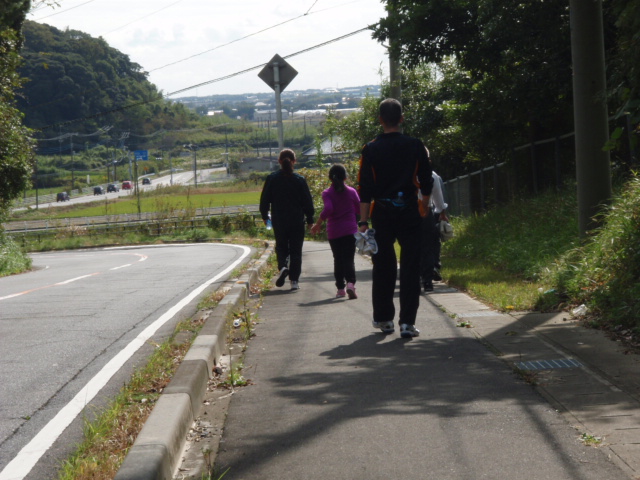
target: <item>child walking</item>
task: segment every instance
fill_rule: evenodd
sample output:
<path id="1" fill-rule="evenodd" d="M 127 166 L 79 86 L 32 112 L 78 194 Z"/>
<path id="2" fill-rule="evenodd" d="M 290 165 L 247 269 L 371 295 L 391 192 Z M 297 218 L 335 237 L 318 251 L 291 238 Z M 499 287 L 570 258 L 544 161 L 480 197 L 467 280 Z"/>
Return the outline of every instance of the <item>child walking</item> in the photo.
<path id="1" fill-rule="evenodd" d="M 334 259 L 334 270 L 335 284 L 337 288 L 336 298 L 344 297 L 348 295 L 349 299 L 357 299 L 355 284 L 356 283 L 355 264 L 354 260 L 356 248 L 354 235 L 358 229 L 357 222 L 360 206 L 359 196 L 355 189 L 346 185 L 347 173 L 345 167 L 341 164 L 334 164 L 329 171 L 329 178 L 333 184 L 321 193 L 324 207 L 317 221 L 310 230 L 314 234 L 319 234 L 323 220 L 327 222 L 327 235 Z"/>

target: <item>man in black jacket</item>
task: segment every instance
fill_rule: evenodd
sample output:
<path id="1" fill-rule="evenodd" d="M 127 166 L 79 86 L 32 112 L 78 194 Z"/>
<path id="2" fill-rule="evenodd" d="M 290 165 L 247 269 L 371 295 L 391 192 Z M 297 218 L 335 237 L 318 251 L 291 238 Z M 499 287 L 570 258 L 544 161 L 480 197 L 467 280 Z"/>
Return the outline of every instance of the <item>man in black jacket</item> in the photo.
<path id="1" fill-rule="evenodd" d="M 370 217 L 379 251 L 372 256 L 373 264 L 372 298 L 373 302 L 373 326 L 385 333 L 393 333 L 395 310 L 393 299 L 397 275 L 397 259 L 394 247 L 396 239 L 401 247 L 400 268 L 400 307 L 399 322 L 402 338 L 418 337 L 419 331 L 414 327 L 420 298 L 420 247 L 421 215 L 418 205 L 418 187 L 421 191 L 423 211 L 428 213 L 433 182 L 432 173 L 427 151 L 422 141 L 400 133 L 400 126 L 403 120 L 402 107 L 397 99 L 385 99 L 379 105 L 379 119 L 384 132 L 364 146 L 360 160 L 359 183 L 359 192 L 361 204 L 359 231 L 366 232 Z"/>

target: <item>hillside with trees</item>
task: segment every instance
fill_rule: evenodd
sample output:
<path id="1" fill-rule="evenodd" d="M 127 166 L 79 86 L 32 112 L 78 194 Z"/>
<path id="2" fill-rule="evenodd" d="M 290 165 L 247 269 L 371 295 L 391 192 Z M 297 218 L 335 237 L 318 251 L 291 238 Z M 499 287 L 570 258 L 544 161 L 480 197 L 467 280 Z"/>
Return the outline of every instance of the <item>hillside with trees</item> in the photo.
<path id="1" fill-rule="evenodd" d="M 44 130 L 43 134 L 51 136 L 58 132 L 59 124 L 72 124 L 71 128 L 80 133 L 90 133 L 108 124 L 120 129 L 134 129 L 140 134 L 147 134 L 162 128 L 168 129 L 183 128 L 196 117 L 181 105 L 163 99 L 162 95 L 155 86 L 147 80 L 147 74 L 141 66 L 131 61 L 127 55 L 111 47 L 101 38 L 94 38 L 83 32 L 69 29 L 62 31 L 49 25 L 26 21 L 23 28 L 24 44 L 21 53 L 24 60 L 19 72 L 25 80 L 17 106 L 25 115 L 25 124 L 32 129 Z"/>

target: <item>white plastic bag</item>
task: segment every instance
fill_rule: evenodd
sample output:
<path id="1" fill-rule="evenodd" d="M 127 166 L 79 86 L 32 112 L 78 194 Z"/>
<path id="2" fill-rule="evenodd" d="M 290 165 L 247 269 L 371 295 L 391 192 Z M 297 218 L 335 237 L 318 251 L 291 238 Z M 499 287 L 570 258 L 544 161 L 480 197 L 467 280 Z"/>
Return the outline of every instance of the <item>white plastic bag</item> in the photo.
<path id="1" fill-rule="evenodd" d="M 375 229 L 367 229 L 364 233 L 358 232 L 354 235 L 356 239 L 356 247 L 359 253 L 363 255 L 373 255 L 378 252 L 378 248 L 377 244 L 375 240 Z"/>
<path id="2" fill-rule="evenodd" d="M 454 231 L 452 225 L 448 222 L 442 219 L 439 223 L 439 228 L 440 236 L 442 241 L 446 241 L 454 237 Z"/>

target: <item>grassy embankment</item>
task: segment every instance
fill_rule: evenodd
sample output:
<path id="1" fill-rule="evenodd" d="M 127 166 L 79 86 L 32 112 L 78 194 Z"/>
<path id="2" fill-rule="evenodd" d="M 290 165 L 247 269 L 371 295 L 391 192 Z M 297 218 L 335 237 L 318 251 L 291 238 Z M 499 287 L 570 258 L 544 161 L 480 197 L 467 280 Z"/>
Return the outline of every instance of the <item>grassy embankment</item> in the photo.
<path id="1" fill-rule="evenodd" d="M 137 231 L 107 235 L 93 236 L 90 230 L 83 227 L 68 227 L 59 229 L 56 234 L 41 238 L 33 237 L 15 239 L 28 251 L 44 251 L 93 247 L 103 245 L 116 245 L 162 243 L 180 241 L 206 241 L 223 238 L 229 238 L 233 229 L 233 236 L 248 239 L 254 236 L 261 237 L 263 232 L 253 226 L 252 218 L 248 215 L 221 215 L 210 219 L 208 228 L 185 229 L 157 236 Z M 159 220 L 170 218 L 189 220 L 195 215 L 196 209 L 258 204 L 260 192 L 253 187 L 245 187 L 244 191 L 229 188 L 207 189 L 165 189 L 160 192 L 144 193 L 139 200 L 141 212 L 153 212 L 155 218 Z M 49 220 L 50 225 L 62 224 L 65 218 L 89 217 L 109 215 L 117 220 L 119 216 L 136 215 L 138 211 L 138 196 L 132 195 L 127 197 L 109 198 L 94 203 L 53 207 L 16 213 L 11 220 Z M 27 258 L 20 262 L 19 250 L 13 245 L 11 255 L 0 255 L 0 275 L 16 273 L 23 270 L 28 264 Z M 2 270 L 3 258 L 14 267 Z M 232 227 L 233 222 L 241 224 L 241 228 Z"/>
<path id="2" fill-rule="evenodd" d="M 549 310 L 584 304 L 588 307 L 588 319 L 595 326 L 608 329 L 627 329 L 633 336 L 640 333 L 640 179 L 636 177 L 626 183 L 602 215 L 602 227 L 581 241 L 578 234 L 575 186 L 558 193 L 548 193 L 532 199 L 520 200 L 478 216 L 454 219 L 456 237 L 443 245 L 443 272 L 446 280 L 501 310 Z"/>

